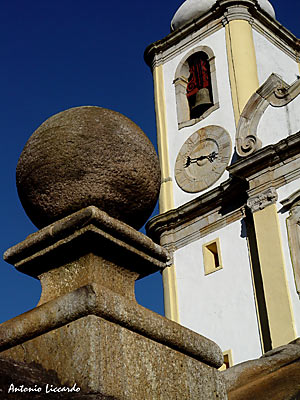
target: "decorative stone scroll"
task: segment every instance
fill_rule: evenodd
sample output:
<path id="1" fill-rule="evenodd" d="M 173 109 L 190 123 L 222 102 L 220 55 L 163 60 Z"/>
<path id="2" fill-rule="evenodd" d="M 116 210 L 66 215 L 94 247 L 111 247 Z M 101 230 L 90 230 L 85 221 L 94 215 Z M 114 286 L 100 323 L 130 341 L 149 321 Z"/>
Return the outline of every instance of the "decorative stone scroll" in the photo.
<path id="1" fill-rule="evenodd" d="M 238 125 L 236 137 L 236 150 L 239 156 L 244 157 L 249 155 L 261 148 L 262 143 L 257 136 L 257 128 L 261 118 L 269 105 L 276 107 L 281 107 L 285 106 L 297 97 L 300 93 L 300 79 L 298 80 L 291 86 L 286 83 L 277 75 L 273 73 L 257 91 L 251 96 L 242 113 Z"/>
<path id="2" fill-rule="evenodd" d="M 300 296 L 300 190 L 296 192 L 286 200 L 282 201 L 283 206 L 290 209 L 290 214 L 286 221 L 289 241 L 289 245 L 294 274 L 295 282 L 297 291 Z"/>
<path id="3" fill-rule="evenodd" d="M 275 189 L 271 187 L 255 196 L 249 198 L 247 202 L 247 205 L 253 213 L 257 211 L 262 210 L 266 207 L 276 202 L 278 198 L 278 195 Z"/>

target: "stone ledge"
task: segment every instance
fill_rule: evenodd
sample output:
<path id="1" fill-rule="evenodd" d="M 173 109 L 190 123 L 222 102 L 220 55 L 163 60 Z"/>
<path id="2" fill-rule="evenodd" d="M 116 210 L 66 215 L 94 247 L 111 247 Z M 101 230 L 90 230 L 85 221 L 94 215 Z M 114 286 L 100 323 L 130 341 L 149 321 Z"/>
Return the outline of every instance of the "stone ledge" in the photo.
<path id="1" fill-rule="evenodd" d="M 34 277 L 36 277 L 46 270 L 53 268 L 58 263 L 53 261 L 59 259 L 67 263 L 66 257 L 71 257 L 78 256 L 82 249 L 84 253 L 101 248 L 102 253 L 109 253 L 112 255 L 116 252 L 124 252 L 128 261 L 132 260 L 133 264 L 136 264 L 138 260 L 143 261 L 143 270 L 139 271 L 141 277 L 153 272 L 164 269 L 168 264 L 169 260 L 169 256 L 166 250 L 156 244 L 149 238 L 126 224 L 111 217 L 106 213 L 93 206 L 90 206 L 56 222 L 30 235 L 22 242 L 7 250 L 4 255 L 4 260 L 14 265 L 18 270 Z"/>
<path id="2" fill-rule="evenodd" d="M 0 325 L 0 352 L 11 348 L 88 315 L 94 315 L 116 324 L 178 351 L 212 367 L 219 368 L 223 362 L 223 355 L 221 349 L 212 341 L 159 315 L 116 293 L 100 285 L 91 284 L 48 302 L 36 308 Z"/>
<path id="3" fill-rule="evenodd" d="M 246 194 L 237 198 L 236 193 L 241 193 L 241 189 L 244 188 L 244 194 L 248 188 L 247 183 L 234 178 L 230 178 L 216 188 L 200 196 L 177 208 L 156 216 L 151 219 L 146 225 L 147 234 L 154 240 L 159 243 L 160 237 L 163 232 L 172 230 L 179 226 L 186 225 L 196 217 L 200 217 L 213 210 L 220 209 L 225 206 L 230 206 L 231 207 L 238 202 L 236 209 L 245 204 L 247 199 Z"/>
<path id="4" fill-rule="evenodd" d="M 268 168 L 284 162 L 289 158 L 299 155 L 300 137 L 300 131 L 294 134 L 278 142 L 278 143 L 266 146 L 244 159 L 239 160 L 227 168 L 227 169 L 231 175 L 244 179 L 249 177 L 254 174 Z"/>

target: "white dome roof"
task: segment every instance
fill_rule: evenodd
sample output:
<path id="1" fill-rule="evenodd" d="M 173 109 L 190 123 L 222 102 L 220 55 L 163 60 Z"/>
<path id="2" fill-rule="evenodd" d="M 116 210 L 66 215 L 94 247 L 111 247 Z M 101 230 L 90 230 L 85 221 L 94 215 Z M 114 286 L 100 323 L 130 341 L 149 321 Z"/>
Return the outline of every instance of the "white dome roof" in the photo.
<path id="1" fill-rule="evenodd" d="M 171 22 L 171 29 L 175 30 L 179 28 L 191 20 L 196 19 L 210 10 L 215 4 L 217 0 L 186 0 L 179 8 L 175 14 Z M 261 8 L 272 17 L 275 18 L 275 12 L 271 4 L 268 0 L 257 0 Z"/>
<path id="2" fill-rule="evenodd" d="M 275 19 L 276 17 L 274 9 L 270 2 L 271 1 L 265 0 L 258 0 L 258 2 L 261 8 L 272 17 Z"/>

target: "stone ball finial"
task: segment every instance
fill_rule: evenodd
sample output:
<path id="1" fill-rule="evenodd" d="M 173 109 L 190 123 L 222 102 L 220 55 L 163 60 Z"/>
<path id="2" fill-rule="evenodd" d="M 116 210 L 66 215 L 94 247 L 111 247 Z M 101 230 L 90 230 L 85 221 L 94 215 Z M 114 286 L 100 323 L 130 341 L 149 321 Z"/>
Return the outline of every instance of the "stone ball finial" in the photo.
<path id="1" fill-rule="evenodd" d="M 41 228 L 82 208 L 93 205 L 106 212 L 111 216 L 125 222 L 137 229 L 144 224 L 152 212 L 158 197 L 160 185 L 160 171 L 158 158 L 151 142 L 137 125 L 120 113 L 100 107 L 85 106 L 66 110 L 51 117 L 35 131 L 28 141 L 19 159 L 16 176 L 18 193 L 22 204 L 28 216 L 37 227 Z"/>

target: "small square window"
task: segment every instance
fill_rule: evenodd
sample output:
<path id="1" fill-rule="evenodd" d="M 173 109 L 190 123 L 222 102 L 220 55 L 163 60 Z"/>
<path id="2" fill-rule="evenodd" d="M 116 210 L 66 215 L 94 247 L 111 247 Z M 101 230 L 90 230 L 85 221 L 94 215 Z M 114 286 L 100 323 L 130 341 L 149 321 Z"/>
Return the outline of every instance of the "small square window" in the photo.
<path id="1" fill-rule="evenodd" d="M 207 275 L 217 271 L 223 268 L 221 259 L 220 246 L 219 239 L 210 242 L 204 245 L 203 246 L 203 251 L 204 265 L 205 275 Z"/>
<path id="2" fill-rule="evenodd" d="M 229 368 L 233 366 L 233 364 L 232 351 L 230 350 L 223 352 L 224 357 L 224 361 L 223 365 L 219 368 L 219 371 L 224 371 Z"/>

